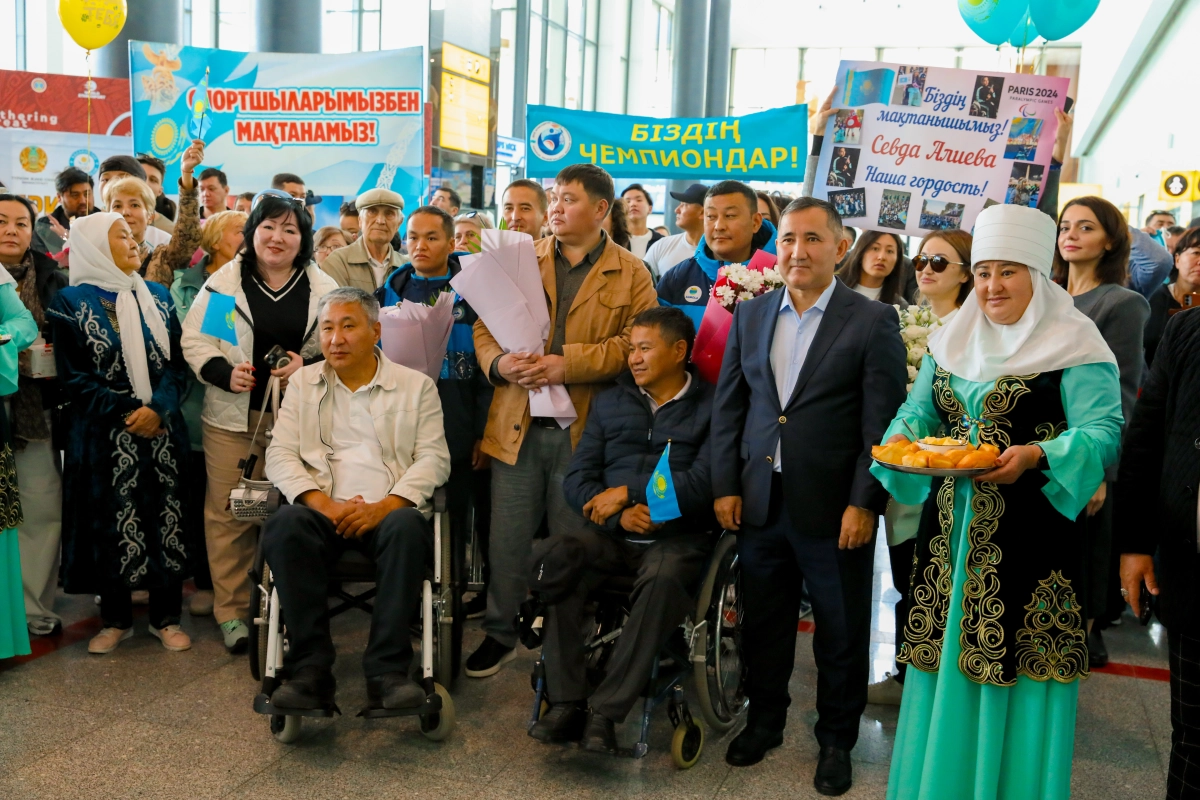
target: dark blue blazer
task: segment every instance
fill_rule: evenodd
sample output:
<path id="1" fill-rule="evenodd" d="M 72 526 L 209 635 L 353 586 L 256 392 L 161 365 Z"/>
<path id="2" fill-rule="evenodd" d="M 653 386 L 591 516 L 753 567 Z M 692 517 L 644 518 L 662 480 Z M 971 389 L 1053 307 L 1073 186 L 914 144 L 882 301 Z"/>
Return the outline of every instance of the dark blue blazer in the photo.
<path id="1" fill-rule="evenodd" d="M 838 536 L 845 507 L 852 505 L 883 513 L 889 495 L 870 473 L 870 446 L 877 444 L 906 396 L 906 352 L 895 308 L 866 298 L 835 280 L 835 287 L 789 400 L 781 405 L 769 356 L 782 300 L 781 289 L 739 304 L 735 311 L 716 392 L 712 421 L 712 469 L 714 497 L 739 495 L 743 498 L 742 523 L 760 527 L 766 523 L 776 448 L 781 443 L 783 491 L 790 520 L 800 533 L 815 536 Z"/>

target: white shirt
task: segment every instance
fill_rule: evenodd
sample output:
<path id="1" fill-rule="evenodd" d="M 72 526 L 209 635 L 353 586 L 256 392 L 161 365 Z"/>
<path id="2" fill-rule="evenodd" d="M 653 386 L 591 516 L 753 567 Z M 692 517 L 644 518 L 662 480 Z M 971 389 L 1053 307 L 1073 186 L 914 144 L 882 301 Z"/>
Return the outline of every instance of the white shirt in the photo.
<path id="1" fill-rule="evenodd" d="M 332 420 L 332 454 L 329 459 L 333 481 L 334 501 L 344 502 L 360 494 L 367 503 L 375 503 L 384 499 L 393 487 L 394 479 L 384 464 L 382 448 L 375 429 L 370 407 L 370 391 L 375 386 L 379 371 L 378 367 L 370 382 L 353 392 L 334 374 Z"/>
<path id="2" fill-rule="evenodd" d="M 690 372 L 685 373 L 685 383 L 679 392 L 667 401 L 668 403 L 681 398 L 688 390 L 692 382 L 692 377 Z M 656 415 L 658 411 L 662 406 L 655 401 L 653 397 L 644 389 L 639 386 L 639 390 L 648 400 L 652 415 Z"/>
<path id="3" fill-rule="evenodd" d="M 882 291 L 882 284 L 880 287 L 872 288 L 860 284 L 852 288 L 854 291 L 874 301 L 878 301 Z"/>
<path id="4" fill-rule="evenodd" d="M 648 229 L 645 234 L 639 235 L 630 234 L 630 251 L 640 259 L 644 258 L 651 238 L 654 232 Z"/>
<path id="5" fill-rule="evenodd" d="M 387 272 L 390 267 L 392 258 L 392 248 L 389 242 L 387 251 L 382 261 L 378 261 L 373 257 L 368 248 L 366 250 L 370 267 L 374 273 L 375 283 L 376 286 L 382 286 Z"/>
<path id="6" fill-rule="evenodd" d="M 686 233 L 680 233 L 662 238 L 650 246 L 645 255 L 644 259 L 657 282 L 665 273 L 678 264 L 694 255 L 698 242 L 689 242 Z"/>
<path id="7" fill-rule="evenodd" d="M 797 314 L 791 300 L 790 292 L 785 289 L 778 313 L 778 318 L 771 346 L 770 361 L 775 378 L 781 407 L 785 407 L 790 399 L 826 308 L 832 295 L 836 282 L 835 278 L 812 306 L 802 314 Z M 773 470 L 781 473 L 781 442 L 777 442 Z"/>

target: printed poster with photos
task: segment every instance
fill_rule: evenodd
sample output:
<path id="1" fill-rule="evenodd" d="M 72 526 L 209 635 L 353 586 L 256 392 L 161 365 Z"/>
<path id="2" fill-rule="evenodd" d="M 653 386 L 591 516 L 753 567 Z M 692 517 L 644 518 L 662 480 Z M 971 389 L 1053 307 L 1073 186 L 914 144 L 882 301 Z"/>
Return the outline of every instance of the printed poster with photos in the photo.
<path id="1" fill-rule="evenodd" d="M 1004 203 L 1037 206 L 1048 175 L 1057 126 L 1054 110 L 1065 107 L 1068 78 L 845 60 L 839 68 L 833 115 L 828 121 L 817 166 L 814 195 L 831 201 L 848 225 L 920 237 L 934 230 L 972 229 L 976 215 L 991 204 Z"/>

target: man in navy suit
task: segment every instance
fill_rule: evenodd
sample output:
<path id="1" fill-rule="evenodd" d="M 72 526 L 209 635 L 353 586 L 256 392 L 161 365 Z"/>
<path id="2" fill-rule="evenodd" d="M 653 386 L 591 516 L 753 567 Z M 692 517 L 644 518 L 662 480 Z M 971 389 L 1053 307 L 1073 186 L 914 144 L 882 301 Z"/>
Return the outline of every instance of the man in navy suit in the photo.
<path id="1" fill-rule="evenodd" d="M 742 531 L 739 542 L 744 610 L 743 649 L 749 710 L 746 729 L 730 743 L 725 760 L 736 767 L 754 764 L 781 741 L 789 703 L 788 682 L 793 668 L 801 584 L 807 582 L 816 628 L 812 647 L 818 671 L 816 736 L 821 749 L 813 785 L 824 795 L 840 795 L 851 787 L 850 749 L 855 745 L 868 682 L 874 531 L 888 494 L 869 473 L 871 445 L 878 443 L 906 394 L 906 355 L 895 310 L 853 292 L 834 278 L 834 270 L 848 248 L 840 218 L 829 202 L 801 197 L 783 211 L 777 240 L 778 266 L 786 286 L 736 307 L 713 405 L 712 468 L 715 513 L 724 529 Z"/>

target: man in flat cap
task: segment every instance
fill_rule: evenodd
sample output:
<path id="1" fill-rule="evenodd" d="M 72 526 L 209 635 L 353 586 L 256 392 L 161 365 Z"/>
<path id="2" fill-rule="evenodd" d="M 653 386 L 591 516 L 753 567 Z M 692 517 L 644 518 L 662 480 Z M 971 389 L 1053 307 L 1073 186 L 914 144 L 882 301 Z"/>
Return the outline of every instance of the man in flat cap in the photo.
<path id="1" fill-rule="evenodd" d="M 371 293 L 383 285 L 386 277 L 392 270 L 408 263 L 408 257 L 394 249 L 391 243 L 404 219 L 404 201 L 398 193 L 382 188 L 374 188 L 363 193 L 354 201 L 359 213 L 361 233 L 358 239 L 347 247 L 336 250 L 327 257 L 321 268 L 341 286 L 355 287 Z"/>

